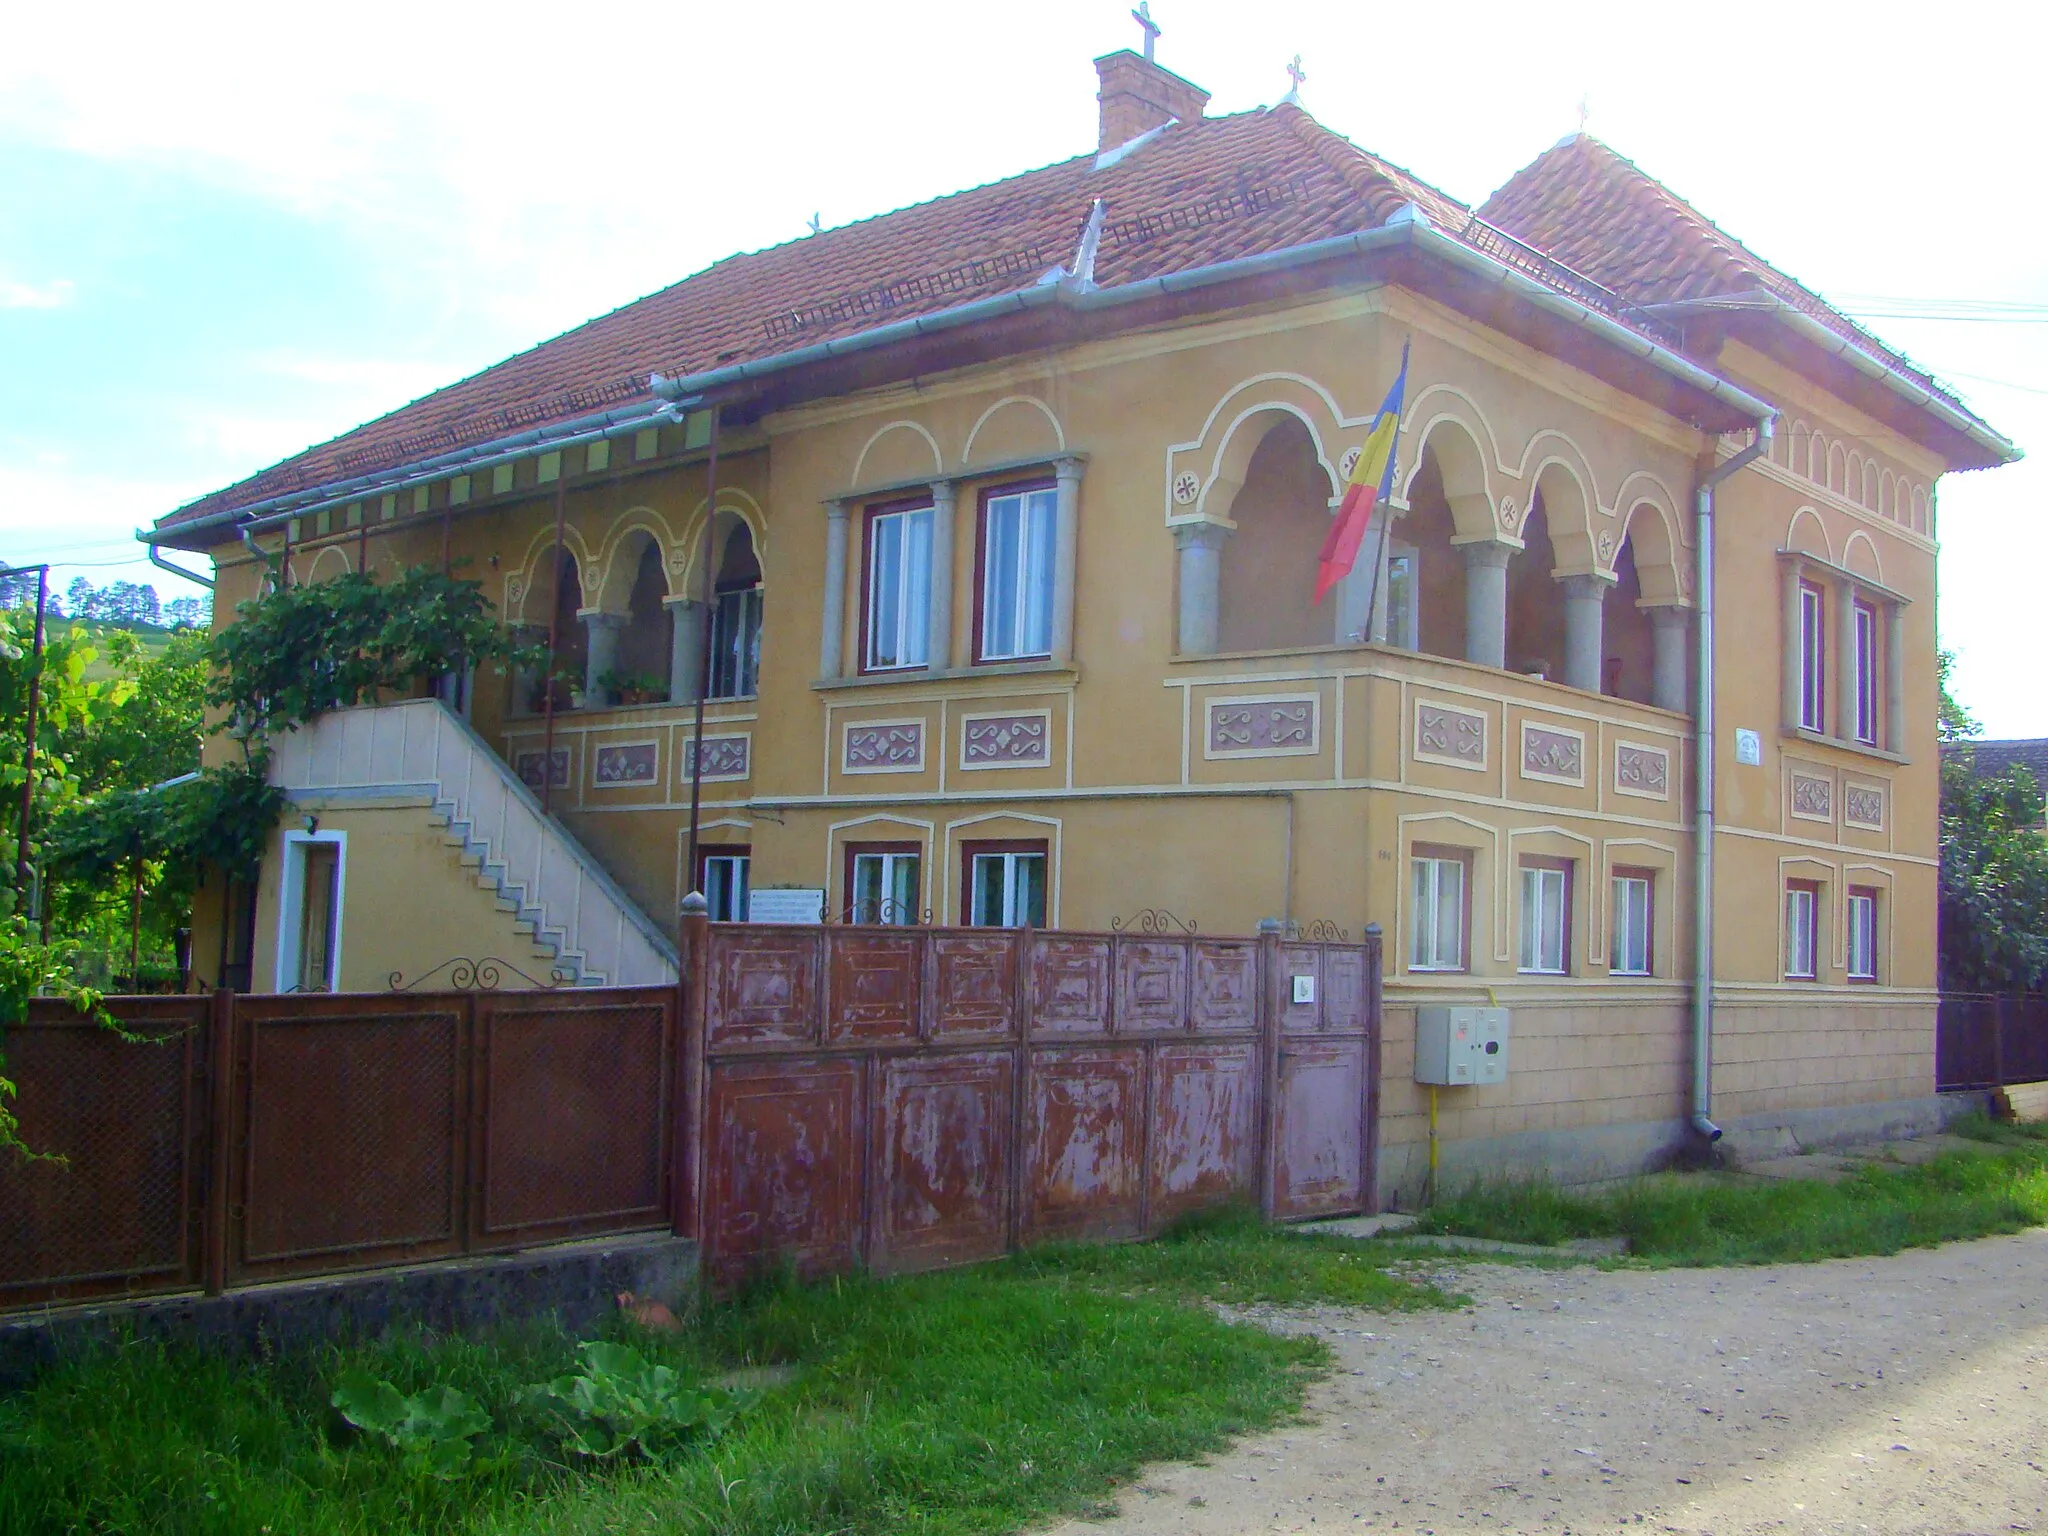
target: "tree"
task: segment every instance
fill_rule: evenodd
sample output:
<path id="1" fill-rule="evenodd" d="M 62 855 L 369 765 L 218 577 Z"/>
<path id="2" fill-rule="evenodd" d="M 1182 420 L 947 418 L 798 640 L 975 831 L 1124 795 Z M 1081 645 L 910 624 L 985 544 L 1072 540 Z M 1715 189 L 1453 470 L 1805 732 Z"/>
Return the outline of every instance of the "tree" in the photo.
<path id="1" fill-rule="evenodd" d="M 1945 748 L 1941 759 L 1938 921 L 1938 973 L 1942 990 L 1972 992 L 2031 991 L 2048 986 L 2048 841 L 2039 834 L 2044 798 L 2033 777 L 2017 765 L 1999 778 L 1980 778 L 1967 743 L 1981 728 L 1949 692 L 1954 656 L 1945 650 L 1938 653 L 1938 727 Z"/>

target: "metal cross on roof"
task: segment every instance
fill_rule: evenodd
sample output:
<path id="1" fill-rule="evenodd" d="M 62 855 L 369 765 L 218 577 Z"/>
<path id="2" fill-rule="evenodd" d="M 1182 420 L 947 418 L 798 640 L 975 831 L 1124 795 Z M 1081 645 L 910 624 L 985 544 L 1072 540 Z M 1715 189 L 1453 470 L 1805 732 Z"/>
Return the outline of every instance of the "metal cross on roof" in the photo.
<path id="1" fill-rule="evenodd" d="M 1307 77 L 1302 65 L 1301 55 L 1297 53 L 1285 71 L 1293 82 L 1290 94 L 1297 93 Z"/>
<path id="2" fill-rule="evenodd" d="M 1143 56 L 1148 61 L 1153 61 L 1156 41 L 1162 29 L 1149 15 L 1149 0 L 1140 0 L 1140 4 L 1130 14 L 1143 30 Z"/>

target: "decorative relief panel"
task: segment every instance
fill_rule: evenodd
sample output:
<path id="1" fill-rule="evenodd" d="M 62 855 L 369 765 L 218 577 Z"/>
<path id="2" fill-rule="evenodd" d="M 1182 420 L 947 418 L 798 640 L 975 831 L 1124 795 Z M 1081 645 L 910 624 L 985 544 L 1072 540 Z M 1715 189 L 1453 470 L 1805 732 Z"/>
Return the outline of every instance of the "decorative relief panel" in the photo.
<path id="1" fill-rule="evenodd" d="M 1843 786 L 1843 821 L 1848 825 L 1874 831 L 1884 831 L 1885 803 L 1885 791 L 1881 786 L 1852 783 Z"/>
<path id="2" fill-rule="evenodd" d="M 1319 698 L 1315 695 L 1214 698 L 1205 702 L 1204 756 L 1208 758 L 1314 755 L 1319 749 Z"/>
<path id="3" fill-rule="evenodd" d="M 1831 822 L 1833 818 L 1833 781 L 1829 778 L 1795 772 L 1791 775 L 1790 786 L 1791 814 L 1800 819 Z"/>
<path id="4" fill-rule="evenodd" d="M 961 768 L 966 770 L 1011 767 L 1044 767 L 1050 763 L 1050 712 L 1041 710 L 964 717 L 961 750 Z"/>
<path id="5" fill-rule="evenodd" d="M 842 761 L 843 772 L 850 774 L 921 772 L 925 765 L 925 721 L 920 719 L 849 723 L 845 728 Z"/>
<path id="6" fill-rule="evenodd" d="M 750 734 L 704 737 L 702 746 L 703 756 L 702 780 L 744 779 L 749 776 L 751 767 Z M 698 743 L 693 740 L 685 742 L 679 772 L 686 783 L 696 770 Z"/>
<path id="7" fill-rule="evenodd" d="M 597 745 L 593 758 L 593 782 L 600 788 L 629 787 L 656 784 L 659 778 L 659 747 L 654 740 Z"/>
<path id="8" fill-rule="evenodd" d="M 1442 762 L 1467 769 L 1484 770 L 1487 765 L 1487 718 L 1483 715 L 1419 700 L 1416 705 L 1413 754 L 1416 758 Z"/>
<path id="9" fill-rule="evenodd" d="M 530 789 L 538 792 L 544 787 L 542 765 L 545 757 L 550 761 L 546 779 L 547 785 L 554 788 L 565 788 L 569 784 L 570 770 L 570 748 L 557 746 L 550 754 L 539 750 L 518 752 L 515 757 L 515 771 L 522 782 Z"/>
<path id="10" fill-rule="evenodd" d="M 1669 800 L 1669 753 L 1665 749 L 1627 742 L 1617 742 L 1615 749 L 1614 788 L 1620 794 L 1664 800 Z"/>
<path id="11" fill-rule="evenodd" d="M 1523 778 L 1578 785 L 1585 783 L 1584 758 L 1585 739 L 1582 733 L 1561 727 L 1526 722 L 1522 725 L 1520 771 Z"/>

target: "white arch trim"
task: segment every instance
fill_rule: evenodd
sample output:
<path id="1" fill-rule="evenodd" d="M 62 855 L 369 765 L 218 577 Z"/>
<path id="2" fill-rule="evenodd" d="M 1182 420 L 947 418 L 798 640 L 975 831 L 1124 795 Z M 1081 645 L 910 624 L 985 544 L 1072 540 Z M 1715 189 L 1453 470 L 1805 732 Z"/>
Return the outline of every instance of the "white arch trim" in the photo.
<path id="1" fill-rule="evenodd" d="M 1067 439 L 1057 415 L 1042 399 L 1027 395 L 1008 395 L 994 402 L 981 413 L 968 433 L 962 457 L 963 467 L 972 463 L 976 438 L 984 425 L 999 411 L 1008 405 L 1019 404 L 1034 407 L 1045 417 L 1053 429 L 1057 451 L 1064 452 L 1067 447 Z"/>
<path id="2" fill-rule="evenodd" d="M 507 622 L 526 623 L 525 607 L 532 580 L 542 556 L 551 552 L 555 543 L 555 527 L 550 523 L 538 530 L 531 538 L 518 568 L 507 573 L 504 582 L 505 600 L 503 610 Z M 587 598 L 590 590 L 589 574 L 594 564 L 588 547 L 580 531 L 572 524 L 565 522 L 562 529 L 562 547 L 577 563 L 582 596 Z"/>
<path id="3" fill-rule="evenodd" d="M 882 438 L 893 431 L 907 430 L 922 438 L 931 453 L 932 472 L 935 477 L 943 473 L 943 454 L 933 434 L 919 422 L 905 418 L 900 418 L 884 424 L 873 432 L 859 451 L 850 483 L 856 487 L 863 483 L 862 474 L 868 454 Z"/>
<path id="4" fill-rule="evenodd" d="M 1788 524 L 1782 549 L 1788 553 L 1796 550 L 1794 539 L 1804 520 L 1810 519 L 1817 532 L 1826 558 L 1832 563 L 1836 563 L 1832 542 L 1829 537 L 1824 521 L 1817 510 L 1810 505 L 1803 505 L 1794 512 Z"/>

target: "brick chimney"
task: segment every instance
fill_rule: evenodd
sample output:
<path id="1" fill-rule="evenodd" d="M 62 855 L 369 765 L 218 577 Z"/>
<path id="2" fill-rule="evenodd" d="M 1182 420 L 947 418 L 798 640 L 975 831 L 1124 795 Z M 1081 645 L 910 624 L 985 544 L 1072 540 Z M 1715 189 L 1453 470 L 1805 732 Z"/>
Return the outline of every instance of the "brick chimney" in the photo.
<path id="1" fill-rule="evenodd" d="M 1100 85 L 1098 96 L 1100 107 L 1099 152 L 1107 152 L 1171 120 L 1192 121 L 1202 116 L 1211 94 L 1127 49 L 1095 59 Z"/>

